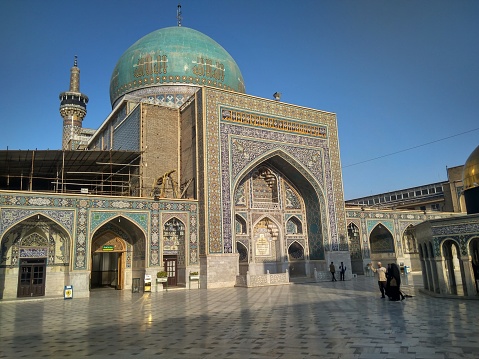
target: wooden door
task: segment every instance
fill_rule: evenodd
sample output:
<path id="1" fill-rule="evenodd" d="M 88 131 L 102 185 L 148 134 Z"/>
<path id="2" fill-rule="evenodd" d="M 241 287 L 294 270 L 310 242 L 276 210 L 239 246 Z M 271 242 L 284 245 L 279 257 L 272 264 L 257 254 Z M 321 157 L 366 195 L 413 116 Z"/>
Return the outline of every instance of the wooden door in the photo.
<path id="1" fill-rule="evenodd" d="M 17 294 L 18 297 L 23 297 L 44 296 L 45 294 L 46 261 L 46 259 L 22 259 L 20 265 L 19 280 Z"/>
<path id="2" fill-rule="evenodd" d="M 120 290 L 123 289 L 123 276 L 122 257 L 122 253 L 118 253 L 117 262 L 117 285 L 116 289 Z"/>
<path id="3" fill-rule="evenodd" d="M 168 277 L 168 286 L 176 286 L 177 284 L 177 260 L 176 256 L 170 256 L 164 258 L 165 268 L 166 273 L 167 271 Z"/>

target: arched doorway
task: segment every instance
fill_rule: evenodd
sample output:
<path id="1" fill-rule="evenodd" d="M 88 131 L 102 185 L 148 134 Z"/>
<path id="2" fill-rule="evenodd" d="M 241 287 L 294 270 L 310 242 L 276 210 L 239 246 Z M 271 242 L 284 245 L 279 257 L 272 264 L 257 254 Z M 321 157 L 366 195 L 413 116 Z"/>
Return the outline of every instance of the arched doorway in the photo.
<path id="1" fill-rule="evenodd" d="M 8 270 L 0 279 L 3 283 L 0 283 L 0 298 L 48 296 L 62 295 L 63 288 L 67 281 L 70 270 L 70 240 L 67 231 L 57 223 L 45 215 L 38 213 L 27 218 L 15 225 L 6 232 L 1 241 L 0 252 L 0 265 Z M 57 270 L 60 266 L 64 271 Z"/>
<path id="2" fill-rule="evenodd" d="M 185 237 L 185 225 L 178 217 L 172 217 L 166 221 L 163 227 L 163 261 L 164 269 L 167 273 L 168 286 L 176 286 L 178 283 L 179 267 L 185 268 L 185 254 L 186 250 Z"/>
<path id="3" fill-rule="evenodd" d="M 305 260 L 304 253 L 304 249 L 299 243 L 295 241 L 289 246 L 288 251 L 288 259 L 290 264 L 289 267 L 291 277 L 301 277 L 306 275 L 305 271 L 304 258 Z"/>
<path id="4" fill-rule="evenodd" d="M 92 244 L 92 257 L 91 280 L 91 289 L 102 288 L 109 288 L 122 289 L 124 285 L 125 272 L 126 260 L 125 262 L 126 243 L 114 233 L 110 232 L 105 232 L 94 240 Z"/>
<path id="5" fill-rule="evenodd" d="M 145 273 L 146 258 L 146 242 L 145 235 L 138 225 L 125 216 L 119 216 L 109 220 L 98 228 L 92 236 L 90 275 L 90 285 L 91 289 L 102 288 L 131 289 L 134 278 L 138 278 L 142 284 Z"/>

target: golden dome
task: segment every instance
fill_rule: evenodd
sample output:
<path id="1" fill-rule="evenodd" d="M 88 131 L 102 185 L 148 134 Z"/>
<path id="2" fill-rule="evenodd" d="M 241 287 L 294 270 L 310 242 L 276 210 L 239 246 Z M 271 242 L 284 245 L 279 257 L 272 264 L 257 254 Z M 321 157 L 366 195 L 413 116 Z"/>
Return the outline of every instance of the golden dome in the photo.
<path id="1" fill-rule="evenodd" d="M 479 187 L 479 147 L 478 145 L 468 158 L 465 163 L 463 171 L 463 180 L 464 190 L 475 187 Z"/>

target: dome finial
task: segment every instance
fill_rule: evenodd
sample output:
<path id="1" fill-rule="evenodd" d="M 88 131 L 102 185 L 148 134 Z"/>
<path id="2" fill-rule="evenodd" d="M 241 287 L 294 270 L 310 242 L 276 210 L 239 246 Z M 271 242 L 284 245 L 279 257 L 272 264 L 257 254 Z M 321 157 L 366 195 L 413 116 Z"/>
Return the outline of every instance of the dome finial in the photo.
<path id="1" fill-rule="evenodd" d="M 74 58 L 74 67 L 77 67 L 78 63 L 77 59 L 77 55 L 75 55 Z"/>
<path id="2" fill-rule="evenodd" d="M 181 14 L 182 16 L 181 8 L 181 4 L 179 3 L 177 7 L 177 21 L 178 27 L 179 27 L 183 26 L 181 24 L 182 17 Z"/>

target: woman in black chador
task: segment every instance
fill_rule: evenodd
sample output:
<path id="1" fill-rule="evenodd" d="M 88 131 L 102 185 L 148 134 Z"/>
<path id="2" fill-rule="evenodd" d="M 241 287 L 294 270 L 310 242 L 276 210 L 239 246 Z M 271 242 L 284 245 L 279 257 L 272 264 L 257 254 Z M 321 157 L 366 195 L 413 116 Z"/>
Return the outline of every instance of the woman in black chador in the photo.
<path id="1" fill-rule="evenodd" d="M 386 293 L 390 300 L 394 301 L 398 301 L 404 298 L 400 290 L 401 279 L 400 270 L 396 263 L 391 263 L 389 267 L 387 279 L 386 289 Z"/>

